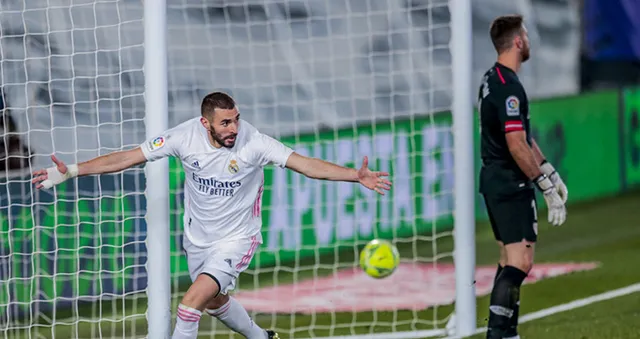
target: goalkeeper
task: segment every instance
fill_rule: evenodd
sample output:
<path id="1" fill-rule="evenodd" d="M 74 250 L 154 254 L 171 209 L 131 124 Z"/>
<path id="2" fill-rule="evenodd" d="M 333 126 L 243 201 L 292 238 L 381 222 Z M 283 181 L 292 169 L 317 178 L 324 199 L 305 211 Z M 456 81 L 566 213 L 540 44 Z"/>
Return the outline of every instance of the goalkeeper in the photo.
<path id="1" fill-rule="evenodd" d="M 196 338 L 200 318 L 203 311 L 223 322 L 226 326 L 250 339 L 279 338 L 275 332 L 263 329 L 253 322 L 244 308 L 227 294 L 235 287 L 237 277 L 248 267 L 258 246 L 262 243 L 261 230 L 261 202 L 264 180 L 263 166 L 271 164 L 291 169 L 310 178 L 358 183 L 381 194 L 391 186 L 391 182 L 384 178 L 389 173 L 369 171 L 366 156 L 359 170 L 339 166 L 322 160 L 300 155 L 276 140 L 262 133 L 241 118 L 234 100 L 225 93 L 216 92 L 208 95 L 202 100 L 201 117 L 191 119 L 145 142 L 138 147 L 130 150 L 111 153 L 76 165 L 66 165 L 52 156 L 56 166 L 34 172 L 36 188 L 49 188 L 71 177 L 117 172 L 142 163 L 170 156 L 181 158 L 185 174 L 184 248 L 186 252 L 190 276 L 193 282 L 178 306 L 176 327 L 172 339 Z"/>
<path id="2" fill-rule="evenodd" d="M 490 36 L 498 55 L 497 61 L 485 74 L 479 91 L 478 108 L 480 114 L 482 167 L 480 173 L 479 183 L 493 231 L 500 248 L 500 259 L 490 300 L 487 339 L 520 338 L 517 331 L 520 287 L 532 266 L 534 254 L 534 246 L 537 239 L 537 218 L 535 188 L 542 192 L 548 209 L 548 220 L 555 226 L 563 225 L 566 217 L 567 188 L 553 166 L 547 161 L 530 133 L 529 105 L 525 91 L 517 75 L 522 63 L 528 60 L 530 53 L 528 35 L 521 16 L 514 15 L 495 18 L 490 29 Z"/>

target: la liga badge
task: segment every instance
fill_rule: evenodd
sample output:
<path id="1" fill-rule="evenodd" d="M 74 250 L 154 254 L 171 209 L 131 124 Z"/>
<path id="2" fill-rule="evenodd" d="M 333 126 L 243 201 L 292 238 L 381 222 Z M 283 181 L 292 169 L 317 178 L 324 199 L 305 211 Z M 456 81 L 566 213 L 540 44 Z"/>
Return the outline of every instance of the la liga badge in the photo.
<path id="1" fill-rule="evenodd" d="M 161 136 L 159 136 L 150 141 L 149 143 L 149 147 L 151 151 L 154 151 L 164 146 L 165 142 L 165 138 Z"/>
<path id="2" fill-rule="evenodd" d="M 508 116 L 517 116 L 520 114 L 519 110 L 519 106 L 520 104 L 518 98 L 515 96 L 509 96 L 506 100 L 505 102 L 506 106 L 506 112 Z"/>

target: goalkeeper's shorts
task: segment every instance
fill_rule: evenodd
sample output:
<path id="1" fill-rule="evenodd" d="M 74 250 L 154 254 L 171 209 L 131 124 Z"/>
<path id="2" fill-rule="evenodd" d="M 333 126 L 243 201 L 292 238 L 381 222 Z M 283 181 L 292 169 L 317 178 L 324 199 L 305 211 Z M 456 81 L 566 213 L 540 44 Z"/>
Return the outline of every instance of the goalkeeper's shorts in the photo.
<path id="1" fill-rule="evenodd" d="M 491 224 L 494 235 L 496 240 L 508 244 L 521 242 L 523 239 L 533 243 L 537 241 L 538 226 L 536 197 L 534 189 L 526 188 L 509 195 L 501 195 L 483 194 L 488 216 Z"/>
<path id="2" fill-rule="evenodd" d="M 259 246 L 262 244 L 262 237 L 259 232 L 257 235 L 243 239 L 233 240 L 218 243 L 206 248 L 200 248 L 192 245 L 186 237 L 184 237 L 184 249 L 186 253 L 189 272 L 192 283 L 201 274 L 205 274 L 209 276 L 217 282 L 220 288 L 220 294 L 226 294 L 235 288 L 237 277 L 247 268 Z"/>

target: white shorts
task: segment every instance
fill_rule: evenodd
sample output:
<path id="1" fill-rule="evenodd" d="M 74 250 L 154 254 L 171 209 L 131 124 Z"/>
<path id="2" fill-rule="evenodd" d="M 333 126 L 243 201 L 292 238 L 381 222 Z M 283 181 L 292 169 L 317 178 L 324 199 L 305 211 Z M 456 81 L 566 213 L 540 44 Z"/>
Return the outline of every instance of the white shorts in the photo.
<path id="1" fill-rule="evenodd" d="M 262 243 L 262 237 L 259 232 L 257 235 L 243 239 L 239 239 L 218 243 L 206 248 L 199 248 L 190 243 L 188 239 L 184 236 L 184 249 L 186 253 L 189 272 L 192 282 L 194 282 L 200 274 L 206 274 L 216 281 L 220 288 L 220 294 L 226 294 L 235 288 L 237 278 L 249 265 L 257 249 Z"/>

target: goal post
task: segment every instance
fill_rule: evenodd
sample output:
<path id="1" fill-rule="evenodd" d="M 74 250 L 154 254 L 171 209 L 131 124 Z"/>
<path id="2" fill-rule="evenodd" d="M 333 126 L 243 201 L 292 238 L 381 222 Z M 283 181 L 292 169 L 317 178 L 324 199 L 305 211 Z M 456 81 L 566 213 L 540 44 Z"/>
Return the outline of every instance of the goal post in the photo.
<path id="1" fill-rule="evenodd" d="M 454 143 L 454 193 L 455 197 L 454 220 L 454 238 L 455 246 L 454 250 L 456 295 L 455 310 L 455 330 L 457 335 L 468 336 L 475 333 L 477 320 L 476 313 L 475 274 L 475 198 L 476 194 L 474 181 L 475 171 L 474 159 L 473 122 L 474 116 L 472 86 L 475 83 L 472 78 L 472 31 L 471 0 L 450 0 L 451 18 L 451 45 L 453 86 L 452 105 Z"/>
<path id="2" fill-rule="evenodd" d="M 146 164 L 147 235 L 146 239 L 148 284 L 147 288 L 148 304 L 147 316 L 148 326 L 148 338 L 170 339 L 172 325 L 171 294 L 170 235 L 171 225 L 170 221 L 169 186 L 169 159 L 162 159 Z M 144 4 L 144 65 L 146 141 L 161 134 L 169 128 L 168 97 L 169 92 L 168 85 L 167 11 L 166 0 L 146 0 Z"/>

